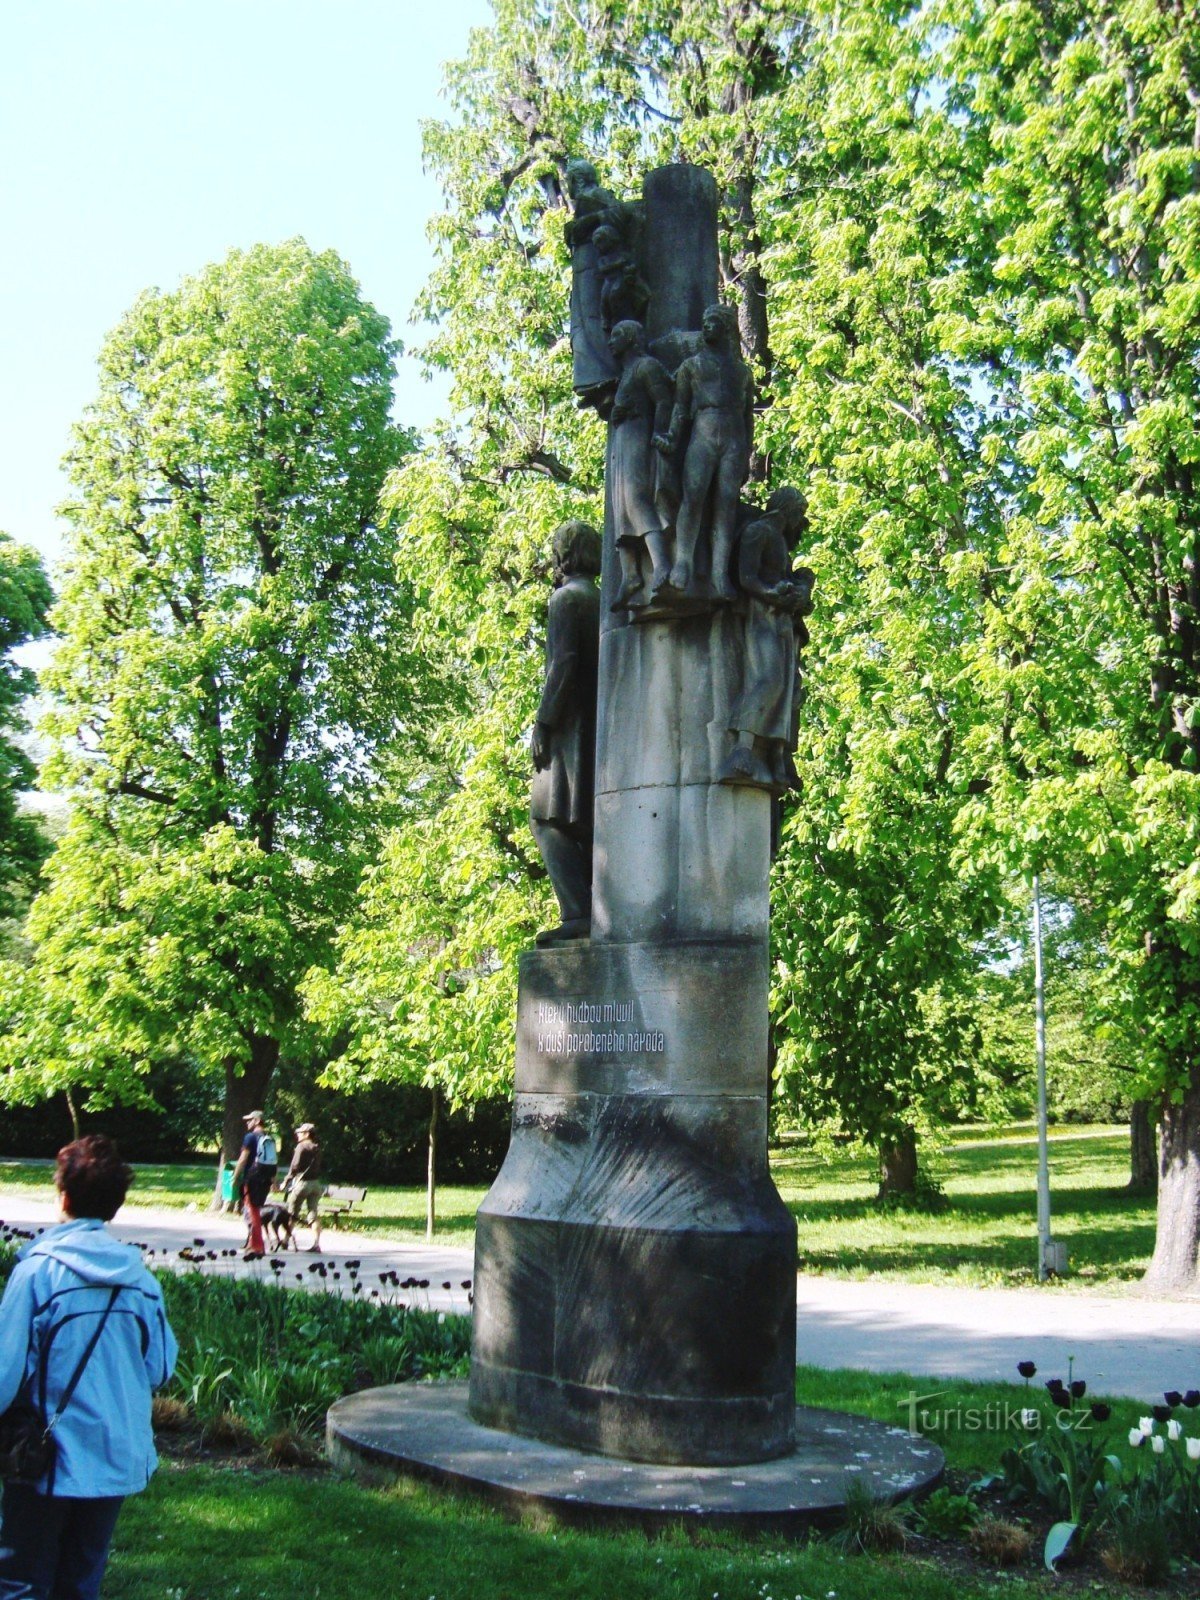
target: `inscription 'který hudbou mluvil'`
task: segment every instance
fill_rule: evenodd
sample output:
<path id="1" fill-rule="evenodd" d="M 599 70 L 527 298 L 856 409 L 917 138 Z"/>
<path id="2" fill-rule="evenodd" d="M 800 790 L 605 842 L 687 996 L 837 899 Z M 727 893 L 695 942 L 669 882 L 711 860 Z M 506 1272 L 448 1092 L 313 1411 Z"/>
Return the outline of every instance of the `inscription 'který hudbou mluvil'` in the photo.
<path id="1" fill-rule="evenodd" d="M 539 1024 L 559 1028 L 581 1024 L 628 1024 L 634 1020 L 634 1006 L 632 1002 L 602 1002 L 582 1000 L 577 1002 L 553 1002 L 539 1001 L 536 1008 L 536 1019 Z"/>

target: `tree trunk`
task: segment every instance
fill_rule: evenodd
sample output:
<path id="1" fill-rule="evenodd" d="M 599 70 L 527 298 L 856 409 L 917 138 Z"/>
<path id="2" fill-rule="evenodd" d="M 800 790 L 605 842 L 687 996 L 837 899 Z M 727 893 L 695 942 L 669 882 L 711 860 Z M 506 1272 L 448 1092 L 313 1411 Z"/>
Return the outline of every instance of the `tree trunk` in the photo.
<path id="1" fill-rule="evenodd" d="M 245 1131 L 245 1117 L 251 1110 L 262 1109 L 279 1056 L 278 1040 L 255 1034 L 250 1040 L 251 1052 L 249 1062 L 241 1072 L 235 1063 L 227 1062 L 225 1069 L 225 1090 L 220 1157 L 214 1191 L 208 1210 L 219 1211 L 223 1205 L 220 1182 L 221 1168 L 225 1161 L 237 1161 Z"/>
<path id="2" fill-rule="evenodd" d="M 1154 1195 L 1158 1186 L 1158 1163 L 1154 1120 L 1150 1101 L 1136 1099 L 1130 1107 L 1130 1177 L 1126 1192 L 1139 1195 Z"/>
<path id="3" fill-rule="evenodd" d="M 64 1092 L 72 1128 L 72 1140 L 77 1141 L 81 1136 L 81 1125 L 78 1111 L 71 1089 L 67 1088 Z"/>
<path id="4" fill-rule="evenodd" d="M 439 1114 L 439 1091 L 435 1086 L 432 1095 L 428 1138 L 427 1194 L 426 1221 L 426 1238 L 432 1240 L 435 1228 L 436 1157 Z"/>
<path id="5" fill-rule="evenodd" d="M 918 1162 L 916 1133 L 911 1129 L 905 1129 L 893 1138 L 883 1140 L 880 1145 L 880 1182 L 878 1197 L 882 1199 L 894 1196 L 913 1196 L 916 1191 Z"/>
<path id="6" fill-rule="evenodd" d="M 1200 1069 L 1195 1069 L 1181 1104 L 1165 1104 L 1160 1117 L 1159 1189 L 1155 1253 L 1143 1282 L 1148 1289 L 1171 1292 L 1200 1289 Z"/>

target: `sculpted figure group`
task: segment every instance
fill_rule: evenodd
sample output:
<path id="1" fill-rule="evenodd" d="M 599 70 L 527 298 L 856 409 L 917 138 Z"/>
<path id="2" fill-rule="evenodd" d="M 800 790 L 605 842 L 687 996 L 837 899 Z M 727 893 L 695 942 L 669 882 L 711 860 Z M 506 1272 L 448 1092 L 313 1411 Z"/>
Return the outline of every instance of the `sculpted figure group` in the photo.
<path id="1" fill-rule="evenodd" d="M 587 161 L 572 161 L 566 179 L 575 212 L 565 234 L 572 253 L 571 336 L 574 387 L 580 404 L 592 406 L 609 422 L 609 499 L 620 577 L 611 607 L 634 623 L 677 619 L 730 607 L 740 631 L 740 680 L 728 712 L 730 747 L 716 781 L 780 793 L 799 784 L 795 763 L 801 693 L 800 652 L 808 637 L 803 618 L 812 610 L 813 573 L 792 559 L 807 522 L 805 497 L 792 488 L 777 489 L 762 508 L 741 499 L 751 466 L 754 378 L 741 356 L 736 316 L 722 303 L 705 308 L 700 329 L 648 346 L 644 324 L 650 294 L 639 268 L 641 208 L 615 199 Z M 599 624 L 599 535 L 574 522 L 555 533 L 556 589 L 550 606 L 546 686 L 534 733 L 533 828 L 562 910 L 562 926 L 540 937 L 543 943 L 587 936 L 590 924 L 592 772 Z"/>

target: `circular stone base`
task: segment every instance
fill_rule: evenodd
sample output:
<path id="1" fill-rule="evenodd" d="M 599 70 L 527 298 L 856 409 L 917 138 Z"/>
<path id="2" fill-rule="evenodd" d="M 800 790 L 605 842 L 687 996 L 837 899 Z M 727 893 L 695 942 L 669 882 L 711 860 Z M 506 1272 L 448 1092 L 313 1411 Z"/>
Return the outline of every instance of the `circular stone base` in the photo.
<path id="1" fill-rule="evenodd" d="M 900 1428 L 842 1413 L 811 1408 L 796 1409 L 797 1449 L 791 1456 L 743 1467 L 685 1467 L 626 1462 L 483 1427 L 467 1416 L 467 1384 L 408 1383 L 363 1391 L 338 1400 L 327 1416 L 327 1449 L 334 1464 L 370 1482 L 385 1483 L 407 1475 L 483 1495 L 509 1511 L 573 1522 L 607 1521 L 653 1525 L 692 1519 L 752 1531 L 767 1529 L 786 1531 L 839 1520 L 851 1482 L 864 1482 L 878 1499 L 889 1502 L 931 1490 L 942 1478 L 944 1463 L 940 1449 Z"/>

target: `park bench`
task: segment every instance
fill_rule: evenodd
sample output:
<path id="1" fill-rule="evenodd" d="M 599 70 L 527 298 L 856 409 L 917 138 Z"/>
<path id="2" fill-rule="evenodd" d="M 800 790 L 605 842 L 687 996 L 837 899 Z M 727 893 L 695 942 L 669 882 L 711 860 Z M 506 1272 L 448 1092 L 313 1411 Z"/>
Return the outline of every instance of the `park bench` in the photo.
<path id="1" fill-rule="evenodd" d="M 331 1184 L 327 1188 L 320 1202 L 319 1213 L 323 1221 L 338 1224 L 354 1214 L 357 1208 L 361 1208 L 365 1201 L 367 1192 L 365 1188 L 335 1185 Z"/>

